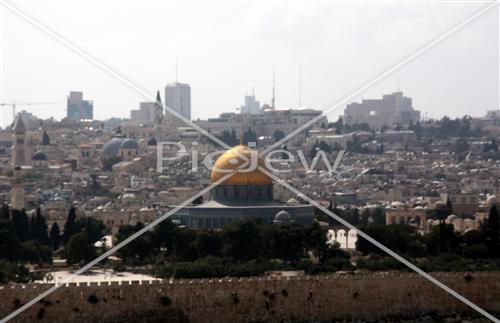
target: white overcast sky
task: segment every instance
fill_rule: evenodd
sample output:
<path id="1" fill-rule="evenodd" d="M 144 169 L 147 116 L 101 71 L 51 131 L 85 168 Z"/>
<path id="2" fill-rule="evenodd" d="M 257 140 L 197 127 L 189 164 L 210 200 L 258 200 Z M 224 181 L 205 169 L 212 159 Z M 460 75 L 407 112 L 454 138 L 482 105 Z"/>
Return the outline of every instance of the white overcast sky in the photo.
<path id="1" fill-rule="evenodd" d="M 213 117 L 224 111 L 234 111 L 242 104 L 244 93 L 254 88 L 258 100 L 270 103 L 273 69 L 276 76 L 276 104 L 278 108 L 298 107 L 298 68 L 302 65 L 302 106 L 324 110 L 366 82 L 482 8 L 487 3 L 363 3 L 351 4 L 328 1 L 172 1 L 165 3 L 158 1 L 76 1 L 40 1 L 16 0 L 10 2 L 145 89 L 153 96 L 168 83 L 175 81 L 175 63 L 178 59 L 179 81 L 189 83 L 192 89 L 192 115 L 194 119 Z M 95 118 L 129 117 L 130 110 L 136 108 L 143 97 L 114 79 L 47 35 L 0 6 L 2 79 L 0 98 L 4 101 L 58 102 L 54 105 L 21 107 L 41 117 L 64 117 L 66 96 L 70 90 L 83 90 L 85 98 L 94 100 Z M 495 8 L 356 98 L 378 98 L 399 88 L 414 99 L 414 107 L 431 117 L 471 115 L 483 115 L 486 110 L 498 108 L 499 77 L 498 56 L 499 44 L 498 8 Z M 4 108 L 2 126 L 10 122 L 11 111 Z M 335 120 L 342 108 L 328 116 Z"/>

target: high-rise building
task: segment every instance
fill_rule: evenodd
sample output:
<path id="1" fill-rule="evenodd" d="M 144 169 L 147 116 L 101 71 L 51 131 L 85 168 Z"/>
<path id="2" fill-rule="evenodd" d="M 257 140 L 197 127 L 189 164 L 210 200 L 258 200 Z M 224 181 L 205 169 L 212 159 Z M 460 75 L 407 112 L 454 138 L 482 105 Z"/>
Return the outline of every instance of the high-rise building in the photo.
<path id="1" fill-rule="evenodd" d="M 67 99 L 67 117 L 72 120 L 93 119 L 93 101 L 87 100 L 83 100 L 83 93 L 79 92 L 71 91 Z"/>
<path id="2" fill-rule="evenodd" d="M 130 119 L 132 123 L 141 124 L 157 124 L 161 123 L 163 116 L 163 110 L 160 95 L 158 90 L 156 102 L 140 102 L 140 107 L 137 109 L 131 110 L 131 115 Z"/>
<path id="3" fill-rule="evenodd" d="M 165 113 L 167 116 L 169 108 L 175 111 L 180 114 L 187 119 L 191 121 L 191 90 L 189 85 L 181 83 L 176 82 L 167 85 L 165 89 L 165 101 L 166 109 Z"/>
<path id="4" fill-rule="evenodd" d="M 344 112 L 344 121 L 348 124 L 359 124 L 366 123 L 373 129 L 379 129 L 385 126 L 390 127 L 397 124 L 402 125 L 412 123 L 416 123 L 420 121 L 420 111 L 414 109 L 412 105 L 412 99 L 403 95 L 403 92 L 395 92 L 391 94 L 384 95 L 382 99 L 363 99 L 361 103 L 352 103 L 348 104 Z"/>
<path id="5" fill-rule="evenodd" d="M 241 106 L 241 113 L 244 114 L 260 114 L 260 102 L 255 100 L 255 96 L 253 92 L 253 90 L 251 95 L 245 95 L 245 98 L 244 105 Z"/>

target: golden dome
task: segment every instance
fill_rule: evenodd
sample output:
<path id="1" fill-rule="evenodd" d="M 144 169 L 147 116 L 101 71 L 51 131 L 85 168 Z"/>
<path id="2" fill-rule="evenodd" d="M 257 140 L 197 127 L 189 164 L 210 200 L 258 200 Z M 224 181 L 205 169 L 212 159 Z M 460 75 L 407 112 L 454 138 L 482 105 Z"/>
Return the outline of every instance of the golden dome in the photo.
<path id="1" fill-rule="evenodd" d="M 272 179 L 258 169 L 247 171 L 246 170 L 252 167 L 250 163 L 252 152 L 257 155 L 256 151 L 244 145 L 238 145 L 226 151 L 219 157 L 215 163 L 210 176 L 212 182 L 214 182 L 225 176 L 245 163 L 245 160 L 239 156 L 244 156 L 249 159 L 248 166 L 244 166 L 233 175 L 220 184 L 222 185 L 261 185 L 272 184 Z M 264 167 L 266 166 L 262 158 L 258 158 L 258 165 Z"/>

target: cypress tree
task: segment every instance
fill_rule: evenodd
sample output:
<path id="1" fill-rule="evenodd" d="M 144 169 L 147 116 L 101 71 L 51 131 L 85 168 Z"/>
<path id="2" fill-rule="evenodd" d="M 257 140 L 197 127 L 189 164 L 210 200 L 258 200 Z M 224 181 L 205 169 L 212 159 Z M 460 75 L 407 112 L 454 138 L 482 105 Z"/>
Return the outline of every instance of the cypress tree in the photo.
<path id="1" fill-rule="evenodd" d="M 59 248 L 61 241 L 60 230 L 58 225 L 55 221 L 51 228 L 50 233 L 50 240 L 53 250 L 57 250 Z"/>
<path id="2" fill-rule="evenodd" d="M 34 223 L 34 227 L 33 234 L 32 238 L 39 241 L 42 244 L 48 245 L 50 243 L 48 235 L 48 228 L 45 217 L 43 216 L 40 208 L 37 208 Z"/>
<path id="3" fill-rule="evenodd" d="M 13 223 L 14 232 L 19 241 L 22 242 L 29 240 L 30 236 L 30 229 L 29 220 L 24 209 L 20 211 L 18 210 L 12 210 L 12 225 Z"/>
<path id="4" fill-rule="evenodd" d="M 77 231 L 76 215 L 76 211 L 74 207 L 72 206 L 69 211 L 67 219 L 64 226 L 64 230 L 62 238 L 63 243 L 65 244 L 70 240 L 71 236 L 75 234 Z"/>
<path id="5" fill-rule="evenodd" d="M 489 250 L 491 256 L 497 256 L 499 253 L 498 247 L 499 249 L 500 233 L 500 222 L 498 210 L 496 205 L 493 205 L 490 210 L 486 227 L 486 244 Z"/>

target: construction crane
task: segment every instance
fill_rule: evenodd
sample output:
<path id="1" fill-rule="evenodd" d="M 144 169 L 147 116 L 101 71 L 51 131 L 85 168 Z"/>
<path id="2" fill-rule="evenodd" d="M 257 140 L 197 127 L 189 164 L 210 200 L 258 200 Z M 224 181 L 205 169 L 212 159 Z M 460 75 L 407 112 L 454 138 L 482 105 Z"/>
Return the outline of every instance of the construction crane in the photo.
<path id="1" fill-rule="evenodd" d="M 0 102 L 0 107 L 9 106 L 13 107 L 12 108 L 13 120 L 15 120 L 16 114 L 16 106 L 23 106 L 40 105 L 57 104 L 57 102 L 17 102 L 13 100 L 12 102 L 8 103 L 4 102 Z"/>

